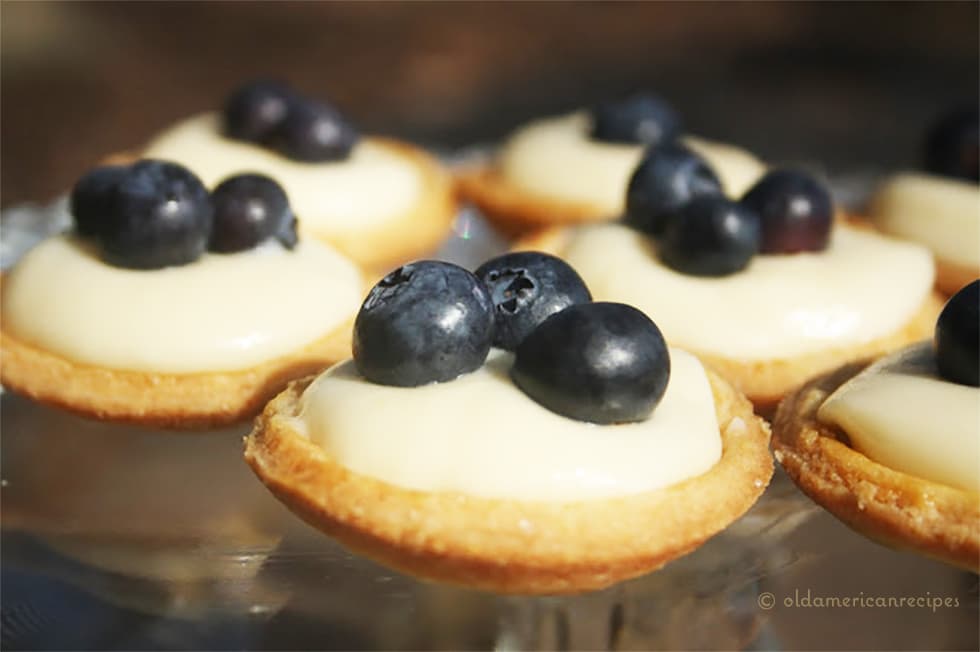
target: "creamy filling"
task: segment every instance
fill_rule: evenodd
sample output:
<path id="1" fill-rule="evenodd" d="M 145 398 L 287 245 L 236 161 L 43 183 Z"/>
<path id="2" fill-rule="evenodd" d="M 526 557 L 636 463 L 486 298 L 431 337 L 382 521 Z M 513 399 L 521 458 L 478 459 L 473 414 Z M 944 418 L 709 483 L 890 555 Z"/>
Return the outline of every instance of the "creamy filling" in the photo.
<path id="1" fill-rule="evenodd" d="M 890 178 L 877 190 L 870 207 L 871 216 L 878 228 L 887 233 L 923 244 L 931 250 L 939 260 L 966 267 L 980 270 L 980 187 L 975 183 L 918 173 L 903 173 Z"/>
<path id="2" fill-rule="evenodd" d="M 925 248 L 845 226 L 835 225 L 828 248 L 822 252 L 785 255 L 756 255 L 745 270 L 723 277 L 700 277 L 679 273 L 660 263 L 653 240 L 617 223 L 577 228 L 564 252 L 565 259 L 581 274 L 596 300 L 617 301 L 636 306 L 654 319 L 671 344 L 696 352 L 749 361 L 779 359 L 870 341 L 896 331 L 916 314 L 931 291 L 934 275 L 932 258 Z"/>
<path id="3" fill-rule="evenodd" d="M 526 191 L 554 199 L 588 204 L 610 216 L 620 216 L 625 208 L 625 197 L 629 179 L 642 158 L 645 147 L 640 145 L 609 143 L 594 140 L 589 137 L 590 119 L 584 111 L 572 114 L 533 122 L 514 133 L 504 145 L 500 159 L 500 169 L 508 182 Z M 750 153 L 735 147 L 687 136 L 683 142 L 707 160 L 718 175 L 726 194 L 735 197 L 741 196 L 765 171 L 764 165 Z"/>
<path id="4" fill-rule="evenodd" d="M 50 238 L 29 252 L 4 279 L 2 301 L 4 329 L 31 344 L 74 361 L 114 369 L 168 373 L 235 371 L 299 350 L 338 327 L 358 310 L 364 283 L 355 265 L 332 249 L 311 239 L 303 241 L 291 252 L 274 242 L 243 253 L 206 255 L 189 265 L 150 271 L 132 270 L 110 266 L 99 259 L 97 249 L 71 235 Z"/>
<path id="5" fill-rule="evenodd" d="M 884 466 L 938 483 L 980 493 L 980 389 L 943 380 L 937 372 L 931 343 L 925 342 L 906 348 L 873 364 L 837 389 L 818 410 L 818 419 L 826 424 L 838 426 L 847 434 L 854 448 Z"/>
<path id="6" fill-rule="evenodd" d="M 192 170 L 210 189 L 231 175 L 249 172 L 265 174 L 278 181 L 285 191 L 303 230 L 325 235 L 378 226 L 411 211 L 421 198 L 423 182 L 414 164 L 396 151 L 370 139 L 361 139 L 347 160 L 337 162 L 311 163 L 290 160 L 269 149 L 253 144 L 224 137 L 221 133 L 219 114 L 209 113 L 190 118 L 161 133 L 143 152 L 143 156 L 177 162 Z"/>
<path id="7" fill-rule="evenodd" d="M 671 374 L 666 393 L 650 418 L 638 423 L 603 426 L 573 420 L 549 411 L 524 394 L 508 377 L 513 355 L 494 349 L 483 368 L 452 381 L 408 389 L 372 384 L 358 374 L 352 360 L 338 364 L 320 376 L 303 394 L 301 414 L 294 419 L 296 428 L 350 470 L 405 488 L 426 491 L 449 491 L 490 498 L 545 501 L 575 501 L 629 495 L 664 487 L 708 471 L 721 457 L 721 442 L 711 389 L 701 363 L 691 355 L 671 349 Z"/>

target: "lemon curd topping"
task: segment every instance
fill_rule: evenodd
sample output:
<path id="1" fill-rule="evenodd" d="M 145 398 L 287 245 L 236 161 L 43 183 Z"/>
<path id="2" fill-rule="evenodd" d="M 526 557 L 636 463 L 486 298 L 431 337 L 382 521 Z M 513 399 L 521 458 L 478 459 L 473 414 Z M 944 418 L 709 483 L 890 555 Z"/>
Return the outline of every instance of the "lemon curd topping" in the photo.
<path id="1" fill-rule="evenodd" d="M 654 490 L 706 472 L 721 458 L 721 442 L 711 388 L 700 361 L 681 350 L 671 349 L 671 375 L 665 395 L 649 419 L 641 422 L 615 425 L 598 425 L 570 419 L 549 411 L 524 394 L 508 377 L 513 355 L 494 348 L 484 366 L 453 381 L 408 388 L 372 384 L 359 375 L 352 360 L 334 366 L 310 385 L 303 395 L 301 412 L 294 420 L 297 429 L 348 469 L 409 489 L 458 492 L 470 495 L 507 499 L 554 501 L 599 499 Z"/>
<path id="2" fill-rule="evenodd" d="M 925 248 L 843 225 L 834 227 L 828 248 L 820 252 L 779 255 L 756 255 L 745 270 L 723 277 L 698 277 L 674 271 L 659 261 L 653 240 L 627 227 L 613 223 L 576 228 L 562 255 L 579 272 L 597 300 L 616 301 L 633 305 L 655 318 L 668 343 L 693 351 L 749 361 L 777 359 L 866 342 L 893 333 L 913 317 L 930 294 L 934 276 L 932 258 Z"/>
<path id="3" fill-rule="evenodd" d="M 822 422 L 840 427 L 847 434 L 853 448 L 887 467 L 942 484 L 980 493 L 980 388 L 955 383 L 942 379 L 937 373 L 931 342 L 925 342 L 904 349 L 878 361 L 838 388 L 819 408 L 818 417 Z"/>
<path id="4" fill-rule="evenodd" d="M 72 235 L 54 236 L 30 251 L 4 279 L 2 306 L 4 330 L 31 344 L 74 361 L 114 369 L 167 373 L 217 372 L 244 369 L 300 349 L 333 331 L 355 313 L 362 297 L 363 279 L 354 264 L 329 247 L 314 240 L 301 241 L 292 252 L 273 242 L 236 254 L 208 254 L 191 264 L 150 271 L 126 269 L 109 265 L 100 260 L 96 248 Z"/>

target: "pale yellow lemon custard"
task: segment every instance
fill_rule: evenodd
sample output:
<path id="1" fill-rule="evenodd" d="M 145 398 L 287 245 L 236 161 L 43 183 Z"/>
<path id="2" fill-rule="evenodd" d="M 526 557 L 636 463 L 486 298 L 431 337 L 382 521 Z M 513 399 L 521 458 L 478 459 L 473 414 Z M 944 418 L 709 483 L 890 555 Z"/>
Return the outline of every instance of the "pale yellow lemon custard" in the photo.
<path id="1" fill-rule="evenodd" d="M 180 374 L 242 370 L 300 349 L 345 323 L 356 310 L 363 291 L 363 280 L 355 265 L 327 246 L 313 240 L 304 240 L 291 252 L 274 242 L 237 254 L 207 254 L 192 264 L 151 271 L 123 269 L 101 262 L 93 245 L 70 234 L 49 239 L 30 251 L 4 279 L 2 302 L 4 330 L 25 342 L 77 362 L 113 369 Z"/>
<path id="2" fill-rule="evenodd" d="M 844 384 L 828 397 L 818 410 L 817 417 L 822 422 L 839 427 L 848 435 L 852 447 L 885 466 L 934 482 L 980 493 L 980 388 L 951 382 L 940 377 L 936 369 L 932 342 L 924 342 L 881 359 Z"/>
<path id="3" fill-rule="evenodd" d="M 886 233 L 924 245 L 931 250 L 940 266 L 938 282 L 941 289 L 950 294 L 972 279 L 980 276 L 980 186 L 969 181 L 913 172 L 906 172 L 891 177 L 877 190 L 871 201 L 869 212 L 876 227 Z"/>
<path id="4" fill-rule="evenodd" d="M 432 384 L 414 388 L 393 387 L 371 383 L 358 374 L 351 360 L 334 366 L 304 391 L 294 428 L 350 470 L 407 489 L 454 492 L 497 499 L 563 501 L 602 499 L 654 490 L 706 472 L 721 456 L 721 443 L 710 386 L 702 367 L 695 357 L 673 348 L 670 383 L 653 416 L 643 422 L 605 427 L 561 417 L 527 397 L 507 376 L 514 356 L 496 349 L 481 368 L 453 382 Z"/>

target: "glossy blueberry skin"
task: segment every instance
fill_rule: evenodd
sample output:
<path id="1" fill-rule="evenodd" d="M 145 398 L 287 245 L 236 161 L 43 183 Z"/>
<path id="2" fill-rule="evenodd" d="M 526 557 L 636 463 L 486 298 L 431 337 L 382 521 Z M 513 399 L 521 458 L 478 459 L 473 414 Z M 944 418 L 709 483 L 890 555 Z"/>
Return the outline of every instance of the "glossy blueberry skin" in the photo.
<path id="1" fill-rule="evenodd" d="M 353 334 L 353 357 L 358 371 L 369 381 L 383 385 L 412 386 L 448 381 L 478 368 L 484 363 L 492 343 L 494 322 L 493 303 L 486 286 L 470 272 L 456 265 L 439 261 L 418 261 L 404 266 L 389 274 L 372 289 L 356 317 Z"/>
<path id="2" fill-rule="evenodd" d="M 88 172 L 76 183 L 71 192 L 69 203 L 77 233 L 84 237 L 97 237 L 108 219 L 112 206 L 116 189 L 128 170 L 125 166 L 106 166 L 96 168 Z"/>
<path id="3" fill-rule="evenodd" d="M 230 138 L 263 144 L 268 144 L 273 141 L 288 113 L 291 105 L 299 100 L 291 89 L 281 82 L 266 80 L 256 80 L 245 84 L 237 89 L 228 97 L 223 110 L 225 134 Z"/>
<path id="4" fill-rule="evenodd" d="M 495 310 L 495 335 L 493 345 L 508 350 L 513 351 L 534 328 L 552 314 L 572 305 L 591 301 L 591 295 L 583 280 L 573 268 L 560 258 L 542 252 L 517 252 L 500 256 L 487 261 L 475 271 L 476 276 L 484 282 L 491 293 Z"/>
<path id="5" fill-rule="evenodd" d="M 940 375 L 949 381 L 972 386 L 980 386 L 980 280 L 976 280 L 962 288 L 948 300 L 937 320 L 934 339 L 936 362 Z"/>
<path id="6" fill-rule="evenodd" d="M 759 215 L 761 232 L 760 254 L 789 254 L 810 251 L 823 251 L 828 245 L 833 222 L 834 208 L 830 193 L 824 185 L 808 174 L 791 169 L 778 169 L 769 172 L 747 191 L 740 202 Z"/>
<path id="7" fill-rule="evenodd" d="M 251 249 L 269 238 L 274 237 L 291 250 L 298 242 L 297 221 L 290 208 L 287 195 L 278 183 L 266 176 L 257 174 L 244 174 L 227 178 L 212 191 L 211 197 L 214 213 L 212 230 L 208 245 L 209 250 L 222 253 L 229 253 Z"/>
<path id="8" fill-rule="evenodd" d="M 690 275 L 715 277 L 728 275 L 744 269 L 758 250 L 760 237 L 759 220 L 756 214 L 741 204 L 730 201 L 723 197 L 708 195 L 693 199 L 669 219 L 658 245 L 659 256 L 663 263 L 676 271 Z"/>
<path id="9" fill-rule="evenodd" d="M 648 145 L 657 145 L 675 140 L 681 132 L 681 122 L 679 116 L 669 104 L 659 96 L 649 93 L 645 93 L 628 97 L 624 99 L 602 103 L 591 108 L 592 128 L 590 135 L 593 139 L 606 142 Z"/>
<path id="10" fill-rule="evenodd" d="M 517 348 L 511 375 L 516 384 L 530 397 L 552 411 L 577 420 L 605 424 L 641 421 L 648 418 L 663 397 L 670 374 L 670 358 L 664 339 L 656 325 L 642 312 L 625 304 L 596 302 L 574 305 L 552 315 L 538 326 Z"/>
<path id="11" fill-rule="evenodd" d="M 649 235 L 658 236 L 662 234 L 666 225 L 667 218 L 695 197 L 706 195 L 722 195 L 722 188 L 719 179 L 705 160 L 680 143 L 669 143 L 647 150 L 642 160 L 630 178 L 627 191 L 625 224 Z"/>
<path id="12" fill-rule="evenodd" d="M 929 132 L 926 139 L 924 157 L 924 168 L 931 173 L 974 182 L 980 181 L 980 126 L 978 126 L 978 106 L 962 107 L 944 116 Z"/>
<path id="13" fill-rule="evenodd" d="M 326 104 L 303 100 L 292 105 L 276 136 L 275 145 L 281 153 L 291 159 L 308 162 L 326 162 L 346 159 L 359 139 L 358 133 L 336 109 Z"/>
<path id="14" fill-rule="evenodd" d="M 117 187 L 109 220 L 100 234 L 104 259 L 112 265 L 136 269 L 154 269 L 190 263 L 199 258 L 205 250 L 212 225 L 212 209 L 208 191 L 198 178 L 188 170 L 176 164 L 153 160 L 142 160 L 131 166 Z"/>

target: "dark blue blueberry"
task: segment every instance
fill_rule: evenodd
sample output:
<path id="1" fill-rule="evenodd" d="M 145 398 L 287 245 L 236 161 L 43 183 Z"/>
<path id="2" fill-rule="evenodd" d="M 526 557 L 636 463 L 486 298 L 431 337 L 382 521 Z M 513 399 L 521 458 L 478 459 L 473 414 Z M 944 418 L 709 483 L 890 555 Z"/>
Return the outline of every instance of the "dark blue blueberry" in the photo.
<path id="1" fill-rule="evenodd" d="M 680 143 L 669 143 L 647 150 L 641 162 L 632 175 L 627 190 L 625 223 L 640 231 L 653 236 L 662 235 L 668 216 L 676 212 L 693 198 L 704 195 L 722 195 L 721 183 L 709 165 L 698 155 Z"/>
<path id="2" fill-rule="evenodd" d="M 980 126 L 978 126 L 978 106 L 960 108 L 943 117 L 929 132 L 926 140 L 924 161 L 926 170 L 935 174 L 976 182 L 980 181 Z"/>
<path id="3" fill-rule="evenodd" d="M 597 302 L 574 305 L 552 315 L 531 332 L 517 348 L 512 374 L 514 381 L 528 396 L 554 412 L 577 420 L 605 424 L 638 421 L 648 418 L 663 396 L 670 375 L 670 359 L 664 339 L 658 328 L 645 314 L 630 306 L 616 303 Z"/>
<path id="4" fill-rule="evenodd" d="M 272 143 L 286 117 L 290 107 L 297 99 L 292 91 L 284 84 L 276 81 L 256 80 L 239 87 L 227 99 L 224 109 L 224 123 L 225 133 L 229 138 L 264 144 Z"/>
<path id="5" fill-rule="evenodd" d="M 552 314 L 572 305 L 591 301 L 591 295 L 584 282 L 574 269 L 561 259 L 548 254 L 537 252 L 518 252 L 503 255 L 486 262 L 474 272 L 486 285 L 490 291 L 495 309 L 495 329 L 494 346 L 513 351 L 534 328 Z"/>
<path id="6" fill-rule="evenodd" d="M 592 110 L 592 123 L 591 138 L 606 142 L 650 145 L 657 145 L 675 140 L 681 131 L 681 122 L 679 116 L 669 104 L 657 95 L 646 93 L 632 96 L 624 99 L 598 104 Z"/>
<path id="7" fill-rule="evenodd" d="M 297 243 L 296 219 L 291 211 L 286 193 L 276 181 L 260 174 L 244 174 L 227 178 L 213 190 L 211 197 L 214 213 L 212 229 L 208 247 L 211 251 L 229 253 L 250 249 L 271 237 L 275 237 L 291 250 Z"/>
<path id="8" fill-rule="evenodd" d="M 118 266 L 139 269 L 153 269 L 193 262 L 205 251 L 212 223 L 212 210 L 208 191 L 194 174 L 177 164 L 152 160 L 144 160 L 136 163 L 129 168 L 117 187 L 109 220 L 100 234 L 105 261 Z"/>
<path id="9" fill-rule="evenodd" d="M 70 197 L 70 211 L 74 219 L 77 233 L 85 237 L 97 237 L 108 218 L 116 189 L 128 169 L 123 166 L 107 166 L 93 169 L 82 177 L 73 187 Z"/>
<path id="10" fill-rule="evenodd" d="M 353 334 L 353 357 L 358 370 L 366 379 L 379 384 L 401 386 L 414 386 L 451 380 L 478 368 L 484 363 L 492 343 L 494 322 L 493 303 L 488 290 L 476 276 L 459 266 L 439 261 L 419 261 L 404 266 L 389 274 L 371 290 L 356 317 Z"/>
<path id="11" fill-rule="evenodd" d="M 949 299 L 937 320 L 934 340 L 937 366 L 941 375 L 948 380 L 965 385 L 980 386 L 980 280 L 975 280 L 961 289 Z"/>
<path id="12" fill-rule="evenodd" d="M 309 162 L 322 162 L 342 160 L 347 157 L 359 138 L 358 133 L 336 109 L 326 104 L 308 101 L 301 101 L 292 105 L 277 134 L 275 144 L 281 153 L 291 159 Z"/>
<path id="13" fill-rule="evenodd" d="M 747 191 L 740 202 L 759 215 L 761 232 L 760 253 L 769 254 L 789 254 L 808 251 L 822 251 L 827 247 L 833 223 L 834 208 L 830 193 L 825 186 L 806 173 L 787 169 L 777 169 L 769 172 Z"/>
<path id="14" fill-rule="evenodd" d="M 707 196 L 697 197 L 684 206 L 668 220 L 664 233 L 658 244 L 659 255 L 664 264 L 681 273 L 700 276 L 724 276 L 738 271 L 747 266 L 752 257 L 758 250 L 760 233 L 758 216 L 746 207 L 720 196 Z"/>

